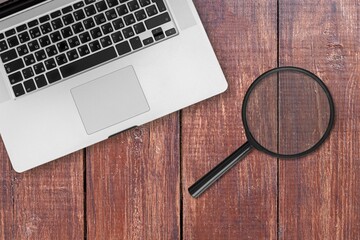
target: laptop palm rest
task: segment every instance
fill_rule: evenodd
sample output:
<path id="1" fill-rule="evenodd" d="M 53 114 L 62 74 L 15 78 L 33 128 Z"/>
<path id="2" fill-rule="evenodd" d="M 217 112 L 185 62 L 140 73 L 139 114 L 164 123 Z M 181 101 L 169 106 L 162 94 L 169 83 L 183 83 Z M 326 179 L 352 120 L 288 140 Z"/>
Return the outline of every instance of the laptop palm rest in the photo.
<path id="1" fill-rule="evenodd" d="M 87 133 L 91 134 L 117 124 L 151 110 L 149 106 L 133 67 L 131 66 L 114 72 L 72 89 L 71 92 L 81 118 Z"/>

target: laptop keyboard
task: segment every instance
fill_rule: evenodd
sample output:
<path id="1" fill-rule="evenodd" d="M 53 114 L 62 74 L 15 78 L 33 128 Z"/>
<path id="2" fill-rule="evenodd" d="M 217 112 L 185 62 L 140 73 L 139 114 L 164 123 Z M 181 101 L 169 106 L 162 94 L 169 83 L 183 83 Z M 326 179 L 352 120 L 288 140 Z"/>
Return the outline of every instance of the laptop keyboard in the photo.
<path id="1" fill-rule="evenodd" d="M 4 32 L 0 32 L 0 55 L 14 93 L 15 98 L 24 95 L 53 84 L 104 63 L 124 56 L 170 38 L 178 33 L 164 0 L 86 0 L 73 3 L 58 10 L 17 26 Z"/>

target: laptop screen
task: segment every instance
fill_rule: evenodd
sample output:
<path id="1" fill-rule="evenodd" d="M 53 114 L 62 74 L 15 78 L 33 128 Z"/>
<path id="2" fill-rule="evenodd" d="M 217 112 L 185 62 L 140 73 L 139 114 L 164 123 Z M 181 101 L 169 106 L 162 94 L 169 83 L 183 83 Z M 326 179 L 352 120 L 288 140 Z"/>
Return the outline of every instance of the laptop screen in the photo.
<path id="1" fill-rule="evenodd" d="M 18 12 L 26 9 L 42 2 L 46 1 L 48 0 L 0 0 L 0 19 L 4 18 Z"/>

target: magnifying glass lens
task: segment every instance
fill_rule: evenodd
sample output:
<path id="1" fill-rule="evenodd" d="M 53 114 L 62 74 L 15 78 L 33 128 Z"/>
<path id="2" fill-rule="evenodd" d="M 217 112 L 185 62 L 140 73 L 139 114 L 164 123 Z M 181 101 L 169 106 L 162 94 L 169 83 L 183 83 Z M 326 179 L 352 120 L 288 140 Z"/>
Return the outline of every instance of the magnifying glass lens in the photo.
<path id="1" fill-rule="evenodd" d="M 291 70 L 271 73 L 261 79 L 248 93 L 248 97 L 244 102 L 245 113 L 244 124 L 247 129 L 248 138 L 255 140 L 255 147 L 274 155 L 280 155 L 283 157 L 292 157 L 303 154 L 315 147 L 321 140 L 329 127 L 331 116 L 331 109 L 329 99 L 323 86 L 310 75 L 297 71 L 289 71 Z"/>

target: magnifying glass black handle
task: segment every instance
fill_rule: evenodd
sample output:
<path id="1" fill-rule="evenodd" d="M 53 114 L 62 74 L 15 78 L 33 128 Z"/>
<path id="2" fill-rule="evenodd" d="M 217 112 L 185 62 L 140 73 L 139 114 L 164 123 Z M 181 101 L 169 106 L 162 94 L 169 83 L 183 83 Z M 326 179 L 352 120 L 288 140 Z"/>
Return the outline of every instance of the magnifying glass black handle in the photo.
<path id="1" fill-rule="evenodd" d="M 253 146 L 248 142 L 247 142 L 239 148 L 233 153 L 214 168 L 204 176 L 191 186 L 188 190 L 191 196 L 195 198 L 197 198 L 205 191 L 215 182 L 241 160 L 252 150 Z"/>

